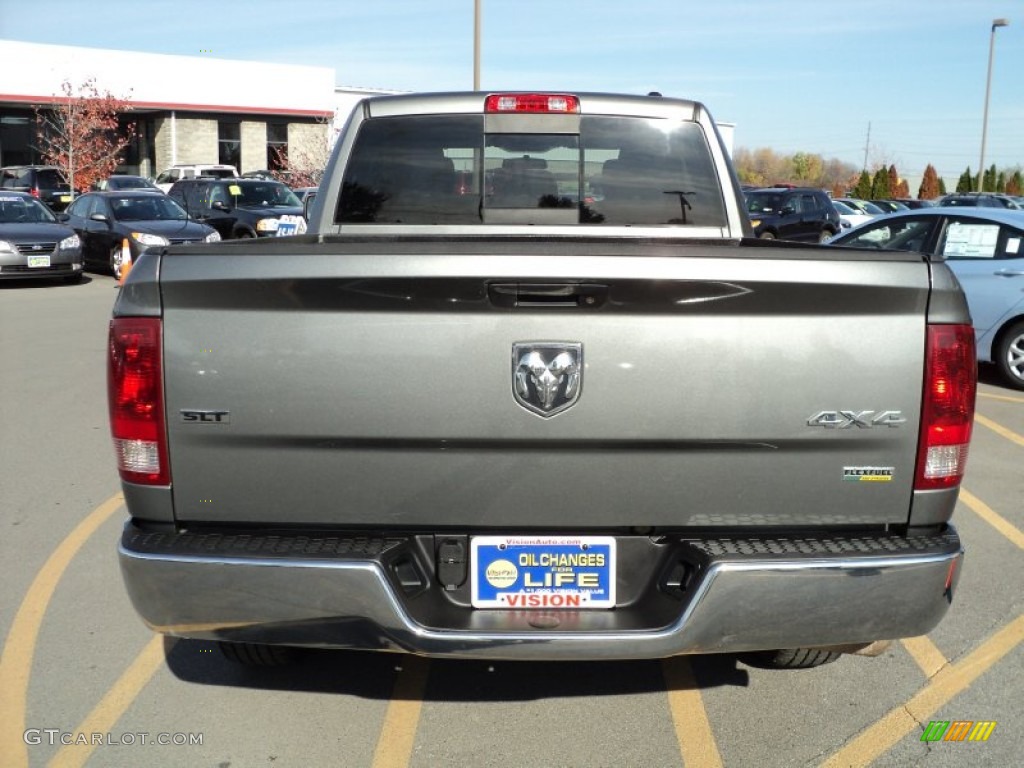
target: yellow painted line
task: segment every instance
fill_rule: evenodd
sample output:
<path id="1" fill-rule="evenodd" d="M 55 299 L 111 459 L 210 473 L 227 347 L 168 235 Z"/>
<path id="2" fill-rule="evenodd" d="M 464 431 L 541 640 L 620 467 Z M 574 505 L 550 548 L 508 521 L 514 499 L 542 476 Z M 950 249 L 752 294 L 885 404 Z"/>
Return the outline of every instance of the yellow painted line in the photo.
<path id="1" fill-rule="evenodd" d="M 823 763 L 821 768 L 849 768 L 853 766 L 867 766 L 915 730 L 923 727 L 937 710 L 967 688 L 982 674 L 992 667 L 1024 640 L 1024 613 L 1001 629 L 962 660 L 943 669 L 925 686 L 906 703 L 893 709 Z"/>
<path id="2" fill-rule="evenodd" d="M 37 638 L 46 611 L 59 581 L 73 558 L 88 539 L 123 503 L 123 496 L 119 493 L 103 503 L 82 520 L 58 546 L 43 565 L 30 586 L 15 616 L 5 642 L 0 667 L 0 765 L 11 768 L 20 768 L 28 765 L 28 751 L 23 739 L 29 681 Z"/>
<path id="3" fill-rule="evenodd" d="M 1020 548 L 1024 550 L 1024 533 L 1007 520 L 993 510 L 983 502 L 961 486 L 959 493 L 959 500 L 963 501 L 972 511 L 992 526 L 1004 536 Z"/>
<path id="4" fill-rule="evenodd" d="M 947 659 L 932 641 L 926 636 L 901 639 L 902 644 L 928 679 L 930 679 L 949 663 Z"/>
<path id="5" fill-rule="evenodd" d="M 975 413 L 975 421 L 995 432 L 1001 436 L 1020 446 L 1024 447 L 1024 437 L 979 414 Z"/>
<path id="6" fill-rule="evenodd" d="M 1024 397 L 1017 397 L 1002 395 L 998 395 L 979 391 L 976 397 L 987 399 L 1007 402 L 1024 403 Z"/>
<path id="7" fill-rule="evenodd" d="M 109 690 L 104 697 L 72 733 L 77 734 L 109 733 L 120 718 L 164 662 L 163 636 L 155 635 L 129 667 Z M 91 743 L 64 745 L 49 764 L 49 768 L 78 768 L 86 763 L 97 745 Z"/>
<path id="8" fill-rule="evenodd" d="M 698 686 L 693 675 L 689 660 L 684 657 L 671 657 L 663 661 L 662 665 L 675 732 L 684 764 L 688 768 L 719 768 L 723 765 Z"/>
<path id="9" fill-rule="evenodd" d="M 405 768 L 410 763 L 429 671 L 429 659 L 409 655 L 402 657 L 401 668 L 394 686 L 372 762 L 372 768 Z"/>

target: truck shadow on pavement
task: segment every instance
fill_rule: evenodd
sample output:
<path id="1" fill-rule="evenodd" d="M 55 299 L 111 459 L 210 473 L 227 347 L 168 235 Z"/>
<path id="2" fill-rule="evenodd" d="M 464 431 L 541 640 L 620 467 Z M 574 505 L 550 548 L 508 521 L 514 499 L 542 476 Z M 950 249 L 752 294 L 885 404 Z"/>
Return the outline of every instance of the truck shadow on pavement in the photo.
<path id="1" fill-rule="evenodd" d="M 214 642 L 165 638 L 164 647 L 167 668 L 181 681 L 204 685 L 314 693 L 333 693 L 377 700 L 393 700 L 396 678 L 406 670 L 419 669 L 430 676 L 422 698 L 428 701 L 480 702 L 525 701 L 568 697 L 597 696 L 665 692 L 666 680 L 663 663 L 657 660 L 592 662 L 527 662 L 436 659 L 426 660 L 402 654 L 320 649 L 303 651 L 295 663 L 280 667 L 246 667 L 224 658 Z M 696 689 L 700 690 L 724 686 L 747 687 L 750 675 L 734 654 L 688 656 Z"/>

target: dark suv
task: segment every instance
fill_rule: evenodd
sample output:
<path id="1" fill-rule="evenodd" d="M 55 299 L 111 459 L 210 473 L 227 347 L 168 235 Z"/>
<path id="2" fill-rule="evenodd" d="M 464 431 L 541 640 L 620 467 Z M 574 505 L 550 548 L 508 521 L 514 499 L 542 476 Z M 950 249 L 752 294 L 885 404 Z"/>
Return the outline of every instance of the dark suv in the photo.
<path id="1" fill-rule="evenodd" d="M 773 187 L 754 190 L 745 193 L 747 211 L 756 236 L 760 238 L 823 242 L 840 231 L 840 218 L 828 195 L 820 189 L 808 188 Z"/>
<path id="2" fill-rule="evenodd" d="M 302 216 L 303 210 L 302 203 L 284 183 L 270 180 L 234 178 L 229 179 L 197 178 L 176 181 L 167 193 L 188 211 L 190 216 L 215 228 L 223 239 L 251 238 L 277 235 L 281 215 Z"/>
<path id="3" fill-rule="evenodd" d="M 0 188 L 25 192 L 40 200 L 53 210 L 58 211 L 63 210 L 72 200 L 70 187 L 57 167 L 41 165 L 21 165 L 0 168 Z"/>

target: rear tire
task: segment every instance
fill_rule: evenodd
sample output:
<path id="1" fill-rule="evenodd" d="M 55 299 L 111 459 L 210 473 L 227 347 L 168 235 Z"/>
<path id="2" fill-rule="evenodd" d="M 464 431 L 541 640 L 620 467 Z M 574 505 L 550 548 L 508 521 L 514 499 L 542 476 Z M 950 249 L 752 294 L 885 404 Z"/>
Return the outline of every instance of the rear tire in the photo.
<path id="1" fill-rule="evenodd" d="M 1024 390 L 1024 322 L 1018 322 L 1007 329 L 999 338 L 994 355 L 994 360 L 1002 378 L 1007 385 L 1016 389 Z"/>
<path id="2" fill-rule="evenodd" d="M 116 280 L 120 282 L 122 276 L 121 257 L 121 245 L 117 245 L 112 248 L 109 258 L 109 265 L 111 273 Z"/>
<path id="3" fill-rule="evenodd" d="M 758 237 L 760 239 L 773 240 L 777 238 L 774 233 L 765 231 L 761 233 Z"/>
<path id="4" fill-rule="evenodd" d="M 296 649 L 285 646 L 270 645 L 250 643 L 240 643 L 219 641 L 218 645 L 223 656 L 232 662 L 251 667 L 277 667 L 287 665 L 295 661 L 297 654 Z"/>
<path id="5" fill-rule="evenodd" d="M 741 659 L 750 666 L 769 669 L 804 669 L 818 667 L 835 661 L 843 654 L 833 651 L 810 648 L 796 648 L 754 652 L 742 655 Z"/>
<path id="6" fill-rule="evenodd" d="M 828 229 L 824 229 L 820 232 L 818 242 L 822 243 L 826 242 L 836 234 Z"/>

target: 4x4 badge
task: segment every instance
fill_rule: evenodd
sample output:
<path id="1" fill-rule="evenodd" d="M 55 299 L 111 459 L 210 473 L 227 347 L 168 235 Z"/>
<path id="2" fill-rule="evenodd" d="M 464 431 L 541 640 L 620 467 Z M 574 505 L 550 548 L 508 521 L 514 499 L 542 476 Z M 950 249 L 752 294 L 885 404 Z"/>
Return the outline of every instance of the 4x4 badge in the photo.
<path id="1" fill-rule="evenodd" d="M 512 358 L 513 391 L 516 401 L 523 407 L 543 417 L 550 417 L 572 406 L 579 398 L 582 386 L 583 362 L 582 343 L 570 342 L 520 342 L 513 344 Z"/>

